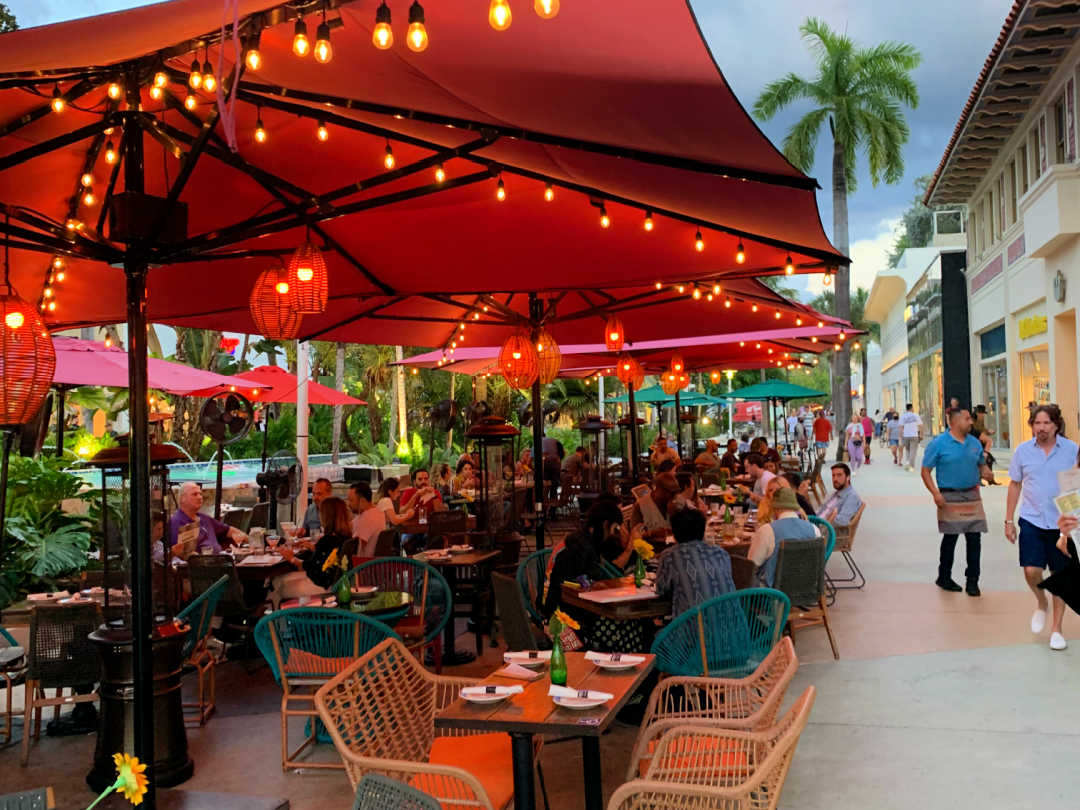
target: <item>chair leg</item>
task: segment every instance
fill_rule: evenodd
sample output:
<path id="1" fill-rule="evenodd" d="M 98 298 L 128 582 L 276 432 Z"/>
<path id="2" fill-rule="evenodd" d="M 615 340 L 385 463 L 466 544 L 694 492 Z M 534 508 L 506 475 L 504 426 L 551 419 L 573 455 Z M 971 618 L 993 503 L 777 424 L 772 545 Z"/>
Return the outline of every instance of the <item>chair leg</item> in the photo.
<path id="1" fill-rule="evenodd" d="M 840 551 L 841 555 L 850 570 L 851 576 L 842 578 L 838 577 L 830 577 L 833 587 L 838 590 L 843 589 L 862 589 L 866 583 L 866 579 L 863 573 L 855 561 L 851 553 L 847 551 Z M 835 583 L 851 583 L 853 584 L 839 585 Z"/>
<path id="2" fill-rule="evenodd" d="M 832 629 L 825 597 L 821 596 L 819 599 L 819 606 L 822 613 L 823 623 L 826 630 L 835 660 L 839 660 L 838 650 L 835 638 Z"/>
<path id="3" fill-rule="evenodd" d="M 286 713 L 287 703 L 287 698 L 283 697 L 281 708 L 281 733 L 282 755 L 282 768 L 283 772 L 288 772 L 288 750 L 287 737 L 288 731 L 287 729 L 288 717 Z"/>
<path id="4" fill-rule="evenodd" d="M 442 675 L 442 639 L 441 634 L 435 637 L 433 644 L 433 655 L 435 663 L 436 673 Z"/>
<path id="5" fill-rule="evenodd" d="M 542 766 L 538 761 L 536 765 L 538 779 L 544 804 L 545 810 L 550 810 L 550 808 Z"/>
<path id="6" fill-rule="evenodd" d="M 21 765 L 25 767 L 28 762 L 30 737 L 33 729 L 32 716 L 35 704 L 35 698 L 37 686 L 35 681 L 27 679 L 25 683 L 24 706 L 23 735 L 21 747 Z"/>

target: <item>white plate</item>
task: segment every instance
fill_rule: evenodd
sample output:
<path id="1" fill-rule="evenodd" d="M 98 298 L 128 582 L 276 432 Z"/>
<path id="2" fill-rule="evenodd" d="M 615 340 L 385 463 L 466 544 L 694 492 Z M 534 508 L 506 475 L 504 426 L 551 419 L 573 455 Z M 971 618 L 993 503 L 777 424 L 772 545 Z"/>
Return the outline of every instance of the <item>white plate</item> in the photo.
<path id="1" fill-rule="evenodd" d="M 450 554 L 462 554 L 472 552 L 474 548 L 470 545 L 465 545 L 463 546 L 451 546 L 448 550 Z"/>
<path id="2" fill-rule="evenodd" d="M 491 695 L 487 694 L 479 695 L 466 695 L 462 694 L 460 697 L 467 702 L 479 704 L 490 704 L 502 701 L 510 697 L 510 695 Z"/>
<path id="3" fill-rule="evenodd" d="M 632 669 L 639 665 L 640 662 L 633 661 L 629 662 L 621 661 L 607 661 L 595 660 L 590 662 L 603 669 L 616 671 L 623 670 Z"/>
<path id="4" fill-rule="evenodd" d="M 504 653 L 504 661 L 508 663 L 514 663 L 529 668 L 538 668 L 548 663 L 550 659 L 550 651 L 541 651 L 539 656 L 535 658 L 530 658 L 526 652 Z"/>
<path id="5" fill-rule="evenodd" d="M 557 696 L 552 698 L 555 704 L 561 707 L 570 709 L 579 710 L 594 708 L 608 703 L 606 699 L 567 697 L 559 697 Z"/>

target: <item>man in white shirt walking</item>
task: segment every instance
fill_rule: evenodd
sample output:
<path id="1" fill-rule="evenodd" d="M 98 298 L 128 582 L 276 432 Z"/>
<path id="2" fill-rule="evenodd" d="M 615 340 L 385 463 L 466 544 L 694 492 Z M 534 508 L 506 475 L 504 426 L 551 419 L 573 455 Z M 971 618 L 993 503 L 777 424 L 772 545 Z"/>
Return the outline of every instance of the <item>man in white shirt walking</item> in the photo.
<path id="1" fill-rule="evenodd" d="M 906 470 L 914 471 L 918 448 L 922 435 L 923 423 L 918 414 L 914 412 L 912 403 L 907 403 L 905 413 L 900 416 L 901 439 L 903 448 L 902 453 L 906 460 Z"/>

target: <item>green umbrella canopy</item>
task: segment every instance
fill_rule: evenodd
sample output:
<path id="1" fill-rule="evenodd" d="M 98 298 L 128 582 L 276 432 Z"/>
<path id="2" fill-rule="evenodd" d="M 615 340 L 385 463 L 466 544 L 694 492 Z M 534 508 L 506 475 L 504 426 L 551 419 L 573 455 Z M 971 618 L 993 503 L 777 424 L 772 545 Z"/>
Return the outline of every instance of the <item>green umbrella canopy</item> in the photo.
<path id="1" fill-rule="evenodd" d="M 723 399 L 756 400 L 779 400 L 783 401 L 795 399 L 825 397 L 826 393 L 781 380 L 768 380 L 768 381 L 741 388 L 719 396 Z"/>
<path id="2" fill-rule="evenodd" d="M 674 395 L 667 395 L 659 385 L 654 385 L 635 392 L 635 404 L 650 404 L 667 403 L 674 404 Z M 680 405 L 690 406 L 716 404 L 720 400 L 698 392 L 680 393 Z M 624 395 L 607 399 L 606 403 L 619 404 L 629 404 L 628 396 Z"/>

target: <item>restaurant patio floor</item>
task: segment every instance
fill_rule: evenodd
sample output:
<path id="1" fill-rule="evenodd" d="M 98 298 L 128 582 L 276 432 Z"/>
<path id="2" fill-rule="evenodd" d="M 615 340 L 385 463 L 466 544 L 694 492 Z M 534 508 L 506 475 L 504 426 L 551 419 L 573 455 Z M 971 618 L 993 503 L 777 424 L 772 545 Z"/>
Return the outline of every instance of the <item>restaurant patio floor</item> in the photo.
<path id="1" fill-rule="evenodd" d="M 937 563 L 934 513 L 916 475 L 878 461 L 858 474 L 854 485 L 869 502 L 854 552 L 870 581 L 865 591 L 842 591 L 832 612 L 842 660 L 833 662 L 824 633 L 816 628 L 798 635 L 796 644 L 802 665 L 789 692 L 790 700 L 811 683 L 818 687 L 818 699 L 795 756 L 780 807 L 785 808 L 950 808 L 986 805 L 1024 807 L 1038 803 L 1042 810 L 1075 807 L 1073 772 L 1080 757 L 1080 706 L 1072 686 L 1080 651 L 1080 618 L 1066 617 L 1066 637 L 1074 642 L 1068 651 L 1052 654 L 1045 638 L 1033 639 L 1027 627 L 1032 601 L 1015 566 L 1014 549 L 993 533 L 984 540 L 982 599 L 943 593 L 930 583 Z M 342 772 L 282 773 L 279 766 L 279 692 L 263 664 L 250 674 L 240 662 L 222 665 L 218 675 L 219 712 L 205 728 L 188 732 L 197 772 L 182 788 L 288 798 L 292 810 L 320 810 L 351 807 L 349 786 Z M 0 749 L 0 792 L 53 784 L 59 809 L 84 807 L 92 797 L 82 781 L 92 756 L 94 737 L 45 739 L 32 749 L 29 767 L 18 767 L 18 743 Z M 582 808 L 580 746 L 571 742 L 546 745 L 542 759 L 553 809 Z M 618 722 L 601 741 L 606 798 L 622 779 L 636 728 Z M 990 527 L 1002 525 L 1005 486 L 984 490 Z M 488 671 L 496 665 L 498 651 L 488 648 L 483 661 L 450 671 L 461 674 Z M 320 746 L 314 756 L 334 758 L 331 746 Z M 120 799 L 101 807 L 125 807 Z"/>

